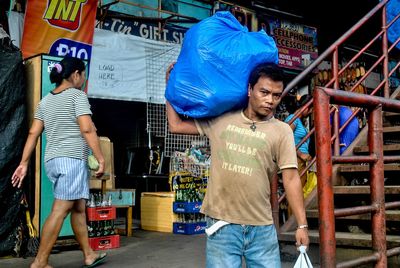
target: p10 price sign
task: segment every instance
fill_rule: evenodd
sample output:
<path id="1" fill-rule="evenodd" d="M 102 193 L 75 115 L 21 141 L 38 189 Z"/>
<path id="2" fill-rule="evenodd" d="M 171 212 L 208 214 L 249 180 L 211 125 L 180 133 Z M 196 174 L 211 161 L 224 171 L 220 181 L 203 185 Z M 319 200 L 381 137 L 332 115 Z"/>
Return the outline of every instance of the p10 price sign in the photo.
<path id="1" fill-rule="evenodd" d="M 97 0 L 31 0 L 27 2 L 27 8 L 25 17 L 24 28 L 22 43 L 22 49 L 23 57 L 27 58 L 40 53 L 46 53 L 55 56 L 69 56 L 89 60 L 91 55 L 91 48 L 94 31 L 97 4 Z"/>

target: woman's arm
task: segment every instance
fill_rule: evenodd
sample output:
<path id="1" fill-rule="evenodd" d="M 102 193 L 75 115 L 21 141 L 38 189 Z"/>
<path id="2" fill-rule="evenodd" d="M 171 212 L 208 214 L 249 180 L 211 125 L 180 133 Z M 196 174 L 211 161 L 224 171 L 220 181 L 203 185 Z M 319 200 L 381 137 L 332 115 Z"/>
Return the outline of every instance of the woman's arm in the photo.
<path id="1" fill-rule="evenodd" d="M 105 164 L 105 160 L 102 151 L 101 151 L 99 139 L 97 135 L 96 128 L 92 120 L 90 115 L 82 115 L 78 117 L 78 124 L 79 124 L 82 135 L 85 139 L 91 149 L 93 153 L 93 154 L 99 163 L 99 167 L 97 171 L 95 173 L 96 177 L 100 177 L 104 174 Z"/>
<path id="2" fill-rule="evenodd" d="M 29 131 L 28 137 L 24 147 L 21 161 L 19 165 L 13 174 L 11 178 L 13 187 L 20 188 L 27 173 L 30 158 L 36 146 L 38 139 L 42 132 L 44 128 L 43 120 L 34 119 L 31 127 Z"/>

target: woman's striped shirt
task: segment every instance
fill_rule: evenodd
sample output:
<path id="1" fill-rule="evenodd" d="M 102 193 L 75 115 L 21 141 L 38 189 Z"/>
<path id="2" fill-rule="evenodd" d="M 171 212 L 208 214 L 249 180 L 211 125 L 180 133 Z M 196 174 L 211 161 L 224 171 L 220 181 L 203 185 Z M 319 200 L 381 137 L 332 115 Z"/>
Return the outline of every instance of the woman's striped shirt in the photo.
<path id="1" fill-rule="evenodd" d="M 81 133 L 77 118 L 82 115 L 92 115 L 87 96 L 83 91 L 75 88 L 70 88 L 58 93 L 51 92 L 40 101 L 35 112 L 35 118 L 44 122 L 44 129 L 46 136 L 46 140 L 45 161 L 58 157 L 68 157 L 86 160 L 89 152 L 89 148 L 84 138 Z"/>

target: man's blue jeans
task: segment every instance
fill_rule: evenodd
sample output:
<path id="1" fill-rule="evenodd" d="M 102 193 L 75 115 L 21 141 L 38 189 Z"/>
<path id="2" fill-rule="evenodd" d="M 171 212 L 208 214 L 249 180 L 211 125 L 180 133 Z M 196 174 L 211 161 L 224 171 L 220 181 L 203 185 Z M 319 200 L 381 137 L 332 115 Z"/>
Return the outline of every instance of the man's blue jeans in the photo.
<path id="1" fill-rule="evenodd" d="M 244 257 L 247 268 L 261 267 L 270 268 L 281 268 L 279 245 L 276 230 L 274 225 L 268 225 L 258 226 L 234 224 L 229 224 L 222 227 L 213 234 L 207 237 L 206 256 L 206 268 L 242 268 L 242 257 Z M 207 216 L 207 228 L 219 220 L 208 217 Z"/>

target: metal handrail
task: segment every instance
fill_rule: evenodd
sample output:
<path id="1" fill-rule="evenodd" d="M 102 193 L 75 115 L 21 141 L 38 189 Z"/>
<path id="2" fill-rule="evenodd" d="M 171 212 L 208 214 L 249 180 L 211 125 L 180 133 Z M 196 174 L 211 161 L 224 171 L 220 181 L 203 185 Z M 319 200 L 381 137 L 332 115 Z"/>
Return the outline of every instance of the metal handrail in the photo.
<path id="1" fill-rule="evenodd" d="M 400 41 L 400 37 L 388 47 L 387 38 L 387 30 L 395 21 L 399 19 L 400 14 L 395 17 L 391 22 L 386 23 L 386 5 L 391 0 L 383 0 L 378 4 L 334 43 L 286 86 L 283 92 L 284 96 L 311 73 L 325 60 L 332 54 L 332 65 L 333 77 L 325 84 L 324 89 L 333 86 L 333 89 L 339 89 L 339 76 L 343 74 L 371 45 L 379 39 L 382 39 L 382 55 L 377 60 L 354 85 L 350 88 L 349 92 L 353 92 L 373 71 L 379 64 L 383 63 L 383 79 L 378 85 L 370 94 L 374 95 L 383 88 L 385 98 L 389 98 L 389 78 L 400 66 L 400 61 L 390 72 L 388 67 L 389 63 L 389 54 Z M 373 16 L 380 11 L 382 11 L 382 28 L 376 36 L 371 39 L 352 59 L 339 70 L 338 57 L 338 48 Z M 272 199 L 278 199 L 272 201 L 273 207 L 273 212 L 274 220 L 278 228 L 280 227 L 279 220 L 279 205 L 285 198 L 285 193 L 282 196 L 272 195 Z M 341 133 L 351 121 L 361 110 L 358 107 L 340 129 L 334 124 L 335 129 L 338 129 L 332 137 L 331 142 L 338 138 L 339 133 Z M 301 115 L 303 111 L 311 106 L 314 100 L 312 99 L 300 109 L 296 111 L 293 117 L 288 123 L 291 124 Z M 301 172 L 300 177 L 317 161 L 315 156 Z M 316 128 L 312 128 L 308 134 L 296 147 L 297 150 L 314 132 Z M 400 159 L 395 157 L 384 157 L 384 162 L 390 162 Z M 331 157 L 337 162 L 340 162 L 341 157 L 336 154 Z M 273 181 L 273 190 L 277 189 L 276 184 L 278 183 L 276 177 Z M 322 250 L 320 255 L 327 254 L 329 259 L 330 250 L 322 252 Z M 289 220 L 286 225 L 290 225 L 294 226 L 294 221 Z M 291 228 L 284 224 L 282 229 L 287 230 Z M 380 258 L 370 257 L 371 260 L 377 261 Z M 349 264 L 341 263 L 347 268 Z M 330 112 L 335 111 L 331 107 Z M 389 253 L 382 253 L 388 256 Z M 364 258 L 358 261 L 365 261 Z M 375 159 L 373 165 L 377 162 Z M 356 160 L 361 161 L 362 158 Z"/>
<path id="2" fill-rule="evenodd" d="M 370 19 L 375 14 L 382 9 L 384 9 L 389 0 L 381 1 L 378 5 L 377 5 L 353 26 L 335 42 L 314 61 L 302 72 L 287 85 L 284 90 L 282 96 L 284 96 L 313 71 L 321 63 L 329 56 L 334 53 L 334 61 L 337 65 L 337 55 L 338 47 L 342 44 Z M 335 88 L 338 88 L 337 83 L 339 75 L 343 74 L 344 71 L 356 61 L 358 57 L 362 55 L 376 40 L 385 35 L 386 31 L 400 16 L 400 14 L 390 22 L 382 27 L 383 29 L 354 56 L 350 60 L 340 71 L 334 65 L 333 67 L 336 71 L 333 77 L 325 86 L 328 87 L 335 83 Z M 393 43 L 389 49 L 383 48 L 386 53 L 380 57 L 352 87 L 349 91 L 353 92 L 382 61 L 387 61 L 387 55 L 400 41 L 400 37 L 395 43 Z M 400 65 L 399 62 L 390 72 L 386 72 L 385 79 L 378 85 L 376 89 L 371 92 L 371 95 L 375 95 L 383 86 L 388 87 L 388 79 Z M 311 100 L 295 112 L 294 116 L 289 120 L 288 124 L 292 124 L 304 111 L 312 105 L 313 99 Z M 360 111 L 360 108 L 356 109 L 339 130 L 338 133 L 339 135 L 351 121 Z M 297 144 L 296 149 L 297 149 L 312 135 L 315 130 L 313 127 L 307 135 Z M 305 174 L 311 165 L 307 165 L 301 173 L 301 174 Z M 279 203 L 286 199 L 284 195 L 279 198 Z M 339 138 L 335 134 L 332 139 Z M 386 24 L 386 20 L 381 22 Z M 333 112 L 334 108 L 330 111 Z"/>
<path id="3" fill-rule="evenodd" d="M 314 102 L 319 104 L 315 107 L 316 125 L 316 133 L 318 161 L 318 191 L 319 221 L 320 249 L 321 267 L 331 268 L 336 267 L 354 267 L 363 263 L 376 262 L 375 267 L 387 267 L 387 256 L 400 254 L 399 248 L 394 248 L 387 250 L 386 245 L 385 208 L 400 208 L 400 201 L 385 203 L 384 192 L 384 165 L 383 146 L 382 111 L 400 112 L 400 101 L 391 99 L 349 92 L 323 87 L 317 87 L 314 93 Z M 369 110 L 370 114 L 368 119 L 370 127 L 368 129 L 369 156 L 356 157 L 352 158 L 338 156 L 331 156 L 331 145 L 326 138 L 331 136 L 329 129 L 329 107 L 330 103 L 363 107 Z M 339 209 L 334 209 L 333 202 L 332 163 L 337 162 L 361 163 L 365 161 L 370 162 L 370 173 L 371 205 Z M 374 252 L 370 255 L 361 257 L 348 261 L 336 264 L 335 216 L 340 217 L 360 214 L 371 213 L 372 233 L 372 245 Z M 399 160 L 399 156 L 393 159 L 386 157 L 386 161 Z"/>

